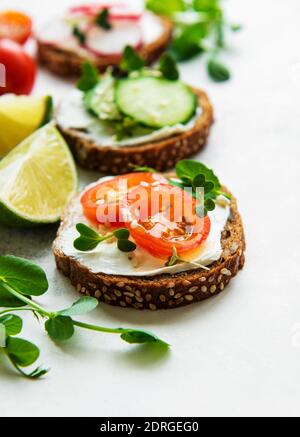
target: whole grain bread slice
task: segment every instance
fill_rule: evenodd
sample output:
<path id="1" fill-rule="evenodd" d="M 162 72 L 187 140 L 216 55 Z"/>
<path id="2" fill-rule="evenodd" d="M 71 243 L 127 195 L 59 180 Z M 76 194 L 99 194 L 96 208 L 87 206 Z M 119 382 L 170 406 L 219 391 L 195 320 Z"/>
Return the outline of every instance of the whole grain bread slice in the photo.
<path id="1" fill-rule="evenodd" d="M 93 273 L 89 269 L 74 258 L 66 255 L 61 248 L 61 238 L 67 229 L 77 224 L 80 217 L 76 205 L 79 201 L 78 197 L 71 202 L 64 215 L 53 247 L 53 251 L 58 269 L 62 271 L 64 275 L 70 278 L 71 282 L 81 294 L 95 297 L 100 301 L 110 305 L 134 308 L 140 310 L 154 310 L 176 308 L 198 302 L 221 293 L 244 265 L 246 244 L 241 216 L 238 211 L 236 199 L 232 197 L 231 208 L 231 215 L 222 234 L 221 240 L 223 251 L 221 258 L 212 264 L 209 271 L 199 269 L 188 272 L 171 275 L 164 274 L 151 277 L 128 277 Z"/>
<path id="2" fill-rule="evenodd" d="M 74 129 L 65 129 L 58 124 L 58 128 L 68 143 L 75 158 L 81 167 L 103 173 L 115 175 L 124 174 L 131 172 L 134 166 L 149 166 L 161 172 L 173 169 L 178 161 L 193 156 L 203 148 L 207 142 L 210 130 L 214 120 L 213 113 L 213 108 L 207 95 L 204 91 L 198 89 L 194 89 L 199 101 L 199 105 L 202 109 L 202 113 L 198 118 L 194 127 L 188 131 L 168 138 L 143 145 L 139 145 L 130 147 L 114 147 L 97 145 L 94 141 L 90 139 L 81 131 Z"/>
<path id="3" fill-rule="evenodd" d="M 82 63 L 86 60 L 89 60 L 96 65 L 100 72 L 104 72 L 109 66 L 117 66 L 120 61 L 120 57 L 110 56 L 100 57 L 87 52 L 85 57 L 77 52 L 79 51 L 64 48 L 63 46 L 45 41 L 38 36 L 37 37 L 37 56 L 40 64 L 59 76 L 66 77 L 76 77 L 80 76 Z M 158 17 L 163 27 L 163 31 L 160 37 L 154 41 L 144 45 L 137 51 L 146 62 L 147 65 L 150 65 L 158 59 L 167 48 L 172 38 L 173 26 L 169 19 L 162 17 Z"/>

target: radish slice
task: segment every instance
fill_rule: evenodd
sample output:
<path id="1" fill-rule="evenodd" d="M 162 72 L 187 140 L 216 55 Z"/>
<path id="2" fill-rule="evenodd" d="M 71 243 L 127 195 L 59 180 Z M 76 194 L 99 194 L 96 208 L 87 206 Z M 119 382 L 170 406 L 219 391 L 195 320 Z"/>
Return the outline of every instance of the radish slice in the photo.
<path id="1" fill-rule="evenodd" d="M 109 16 L 113 20 L 123 20 L 121 19 L 130 20 L 139 20 L 142 18 L 143 14 L 143 8 L 139 8 L 137 4 L 130 4 L 130 2 L 126 4 L 120 5 L 122 4 L 112 6 L 109 10 L 110 12 Z"/>
<path id="2" fill-rule="evenodd" d="M 58 19 L 48 22 L 44 26 L 39 28 L 36 35 L 38 39 L 42 41 L 47 44 L 57 44 L 69 42 L 76 39 L 74 37 L 70 31 L 70 26 L 62 19 Z"/>
<path id="3" fill-rule="evenodd" d="M 97 56 L 121 56 L 124 49 L 128 44 L 136 49 L 141 47 L 143 43 L 141 27 L 137 24 L 135 24 L 131 21 L 118 21 L 110 31 L 106 31 L 98 26 L 93 25 L 88 29 L 85 48 Z"/>
<path id="4" fill-rule="evenodd" d="M 79 15 L 94 16 L 98 14 L 101 10 L 106 9 L 110 9 L 111 5 L 106 4 L 100 5 L 92 4 L 90 5 L 84 5 L 72 7 L 69 9 L 69 13 L 72 14 Z"/>
<path id="5" fill-rule="evenodd" d="M 118 20 L 136 21 L 137 21 L 141 20 L 142 16 L 143 15 L 135 15 L 131 14 L 131 15 L 127 13 L 122 15 L 121 13 L 117 14 L 115 13 L 111 13 L 110 15 L 109 13 L 109 18 L 111 21 Z"/>

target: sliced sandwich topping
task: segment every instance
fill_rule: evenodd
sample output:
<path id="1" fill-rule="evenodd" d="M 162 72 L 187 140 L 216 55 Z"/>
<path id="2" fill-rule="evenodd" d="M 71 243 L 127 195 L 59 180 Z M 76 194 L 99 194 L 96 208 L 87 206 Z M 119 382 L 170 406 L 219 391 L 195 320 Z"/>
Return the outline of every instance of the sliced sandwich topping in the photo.
<path id="1" fill-rule="evenodd" d="M 150 186 L 141 185 L 131 192 L 128 198 L 128 204 L 125 208 L 126 213 L 126 227 L 130 229 L 131 235 L 136 244 L 156 258 L 166 260 L 172 256 L 174 247 L 179 255 L 191 257 L 191 252 L 196 250 L 207 240 L 210 230 L 211 224 L 209 216 L 202 217 L 198 216 L 196 211 L 197 201 L 189 193 L 185 192 L 180 188 L 166 184 L 162 184 L 154 187 Z"/>
<path id="2" fill-rule="evenodd" d="M 62 237 L 62 251 L 68 256 L 74 257 L 95 273 L 102 273 L 112 275 L 141 276 L 153 276 L 165 273 L 171 274 L 198 269 L 205 269 L 222 256 L 221 236 L 230 215 L 230 196 L 222 191 L 222 187 L 214 173 L 202 164 L 192 161 L 182 161 L 177 168 L 177 176 L 164 176 L 147 169 L 141 172 L 115 178 L 104 178 L 86 189 L 76 207 L 76 215 L 78 222 L 69 227 Z"/>
<path id="3" fill-rule="evenodd" d="M 193 129 L 202 113 L 201 107 L 198 99 L 192 88 L 180 81 L 177 66 L 170 55 L 164 55 L 159 66 L 155 69 L 145 68 L 143 61 L 129 45 L 124 51 L 120 69 L 109 70 L 103 77 L 99 76 L 97 71 L 92 64 L 87 63 L 83 64 L 83 73 L 77 89 L 62 101 L 57 114 L 58 125 L 65 129 L 75 129 L 81 136 L 91 139 L 100 147 L 110 146 L 114 147 L 141 145 L 175 136 Z"/>
<path id="4" fill-rule="evenodd" d="M 82 54 L 92 59 L 96 57 L 120 59 L 125 46 L 130 45 L 138 49 L 157 40 L 163 33 L 164 29 L 161 21 L 159 17 L 152 13 L 143 9 L 140 2 L 132 1 L 115 1 L 111 0 L 106 2 L 100 1 L 93 4 L 85 4 L 70 8 L 66 13 L 64 17 L 60 17 L 52 21 L 37 33 L 39 40 L 49 44 L 58 45 L 68 50 L 77 49 Z"/>
<path id="5" fill-rule="evenodd" d="M 119 228 L 125 226 L 125 220 L 122 214 L 122 209 L 124 206 L 125 199 L 136 189 L 140 186 L 154 186 L 168 183 L 167 179 L 162 175 L 157 173 L 133 173 L 131 174 L 122 176 L 115 178 L 109 178 L 102 182 L 93 186 L 85 191 L 81 198 L 81 202 L 84 214 L 89 220 L 95 223 L 99 223 L 104 225 L 108 228 Z"/>

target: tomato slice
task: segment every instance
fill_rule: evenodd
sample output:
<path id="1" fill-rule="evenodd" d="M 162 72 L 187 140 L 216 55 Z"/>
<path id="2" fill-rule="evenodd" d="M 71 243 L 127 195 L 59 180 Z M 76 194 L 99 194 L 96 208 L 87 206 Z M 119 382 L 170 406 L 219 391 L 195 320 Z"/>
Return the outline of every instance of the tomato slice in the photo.
<path id="1" fill-rule="evenodd" d="M 32 32 L 32 20 L 26 15 L 22 13 L 14 11 L 6 11 L 1 13 L 0 14 L 0 38 L 7 38 L 19 43 L 23 44 L 27 41 L 30 36 Z"/>
<path id="2" fill-rule="evenodd" d="M 132 191 L 129 196 L 128 209 L 126 216 L 127 220 L 126 225 L 137 245 L 141 247 L 157 258 L 166 259 L 172 256 L 175 247 L 179 256 L 187 255 L 187 260 L 192 252 L 197 250 L 207 238 L 210 232 L 211 223 L 209 217 L 201 218 L 197 215 L 196 210 L 197 203 L 193 196 L 179 188 L 168 185 L 161 185 L 154 188 L 141 186 Z"/>
<path id="3" fill-rule="evenodd" d="M 85 216 L 91 221 L 100 223 L 108 227 L 115 227 L 119 228 L 125 226 L 122 210 L 126 205 L 128 193 L 140 186 L 148 187 L 168 183 L 165 177 L 159 174 L 147 173 L 133 173 L 131 174 L 118 177 L 103 182 L 94 186 L 86 191 L 81 198 L 81 202 Z"/>

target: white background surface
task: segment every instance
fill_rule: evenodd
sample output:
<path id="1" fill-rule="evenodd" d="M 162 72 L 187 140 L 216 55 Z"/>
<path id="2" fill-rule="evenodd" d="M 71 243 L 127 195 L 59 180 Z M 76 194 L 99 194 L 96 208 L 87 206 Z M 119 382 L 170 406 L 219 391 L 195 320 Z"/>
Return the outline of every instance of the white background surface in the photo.
<path id="1" fill-rule="evenodd" d="M 207 79 L 202 59 L 182 66 L 183 78 L 191 84 L 206 88 L 216 109 L 216 119 L 208 147 L 198 158 L 211 166 L 237 196 L 244 219 L 248 245 L 246 268 L 222 295 L 201 304 L 167 312 L 149 313 L 101 306 L 88 320 L 113 326 L 131 326 L 151 329 L 172 344 L 170 354 L 162 356 L 147 349 L 136 349 L 121 343 L 118 338 L 83 332 L 78 333 L 71 342 L 60 348 L 51 343 L 35 321 L 27 318 L 24 337 L 31 339 L 42 347 L 41 363 L 52 368 L 50 374 L 40 382 L 30 382 L 16 376 L 4 362 L 0 362 L 0 416 L 7 416 L 134 416 L 139 415 L 156 416 L 300 415 L 300 258 L 299 254 L 300 114 L 299 96 L 300 92 L 300 5 L 299 0 L 228 0 L 226 8 L 233 19 L 244 24 L 244 31 L 234 36 L 231 48 L 223 58 L 232 67 L 233 79 L 225 84 L 217 85 Z M 50 248 L 55 232 L 54 228 L 40 231 L 18 232 L 0 228 L 0 252 L 35 258 L 45 268 L 51 282 L 50 292 L 40 300 L 51 308 L 59 308 L 74 301 L 78 296 L 66 280 L 56 271 Z M 0 5 L 24 9 L 31 13 L 38 24 L 60 10 L 67 1 L 0 1 Z M 39 77 L 35 93 L 52 93 L 59 99 L 67 89 L 67 85 L 43 72 Z M 96 175 L 81 173 L 83 183 L 95 179 Z"/>

